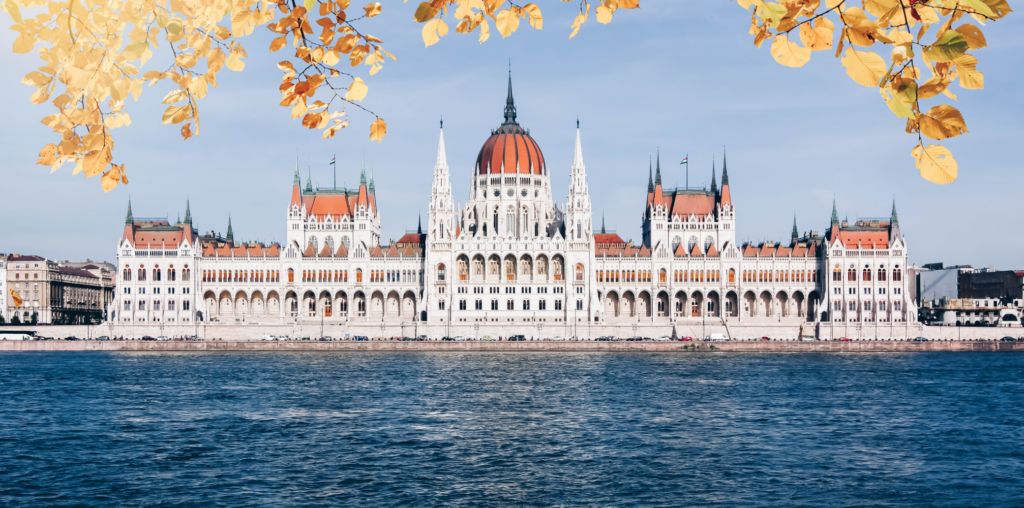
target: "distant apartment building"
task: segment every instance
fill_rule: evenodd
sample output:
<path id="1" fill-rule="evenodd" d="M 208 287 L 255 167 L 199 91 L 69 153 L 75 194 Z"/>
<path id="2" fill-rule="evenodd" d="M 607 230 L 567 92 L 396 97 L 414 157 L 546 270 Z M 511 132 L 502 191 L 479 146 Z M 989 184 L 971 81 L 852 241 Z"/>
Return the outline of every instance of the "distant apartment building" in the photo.
<path id="1" fill-rule="evenodd" d="M 105 320 L 109 304 L 113 300 L 114 267 L 108 263 L 96 263 L 89 261 L 83 263 L 59 262 L 32 255 L 10 254 L 6 259 L 6 287 L 12 289 L 23 299 L 22 305 L 17 307 L 9 294 L 5 295 L 3 308 L 6 322 L 17 316 L 20 322 L 32 322 L 34 315 L 36 322 L 46 324 L 97 324 Z"/>
<path id="2" fill-rule="evenodd" d="M 970 265 L 947 266 L 943 263 L 931 263 L 922 266 L 916 270 L 915 285 L 918 308 L 928 305 L 934 306 L 945 300 L 952 300 L 961 298 L 959 285 L 961 273 L 975 271 Z"/>
<path id="3" fill-rule="evenodd" d="M 1024 271 L 1004 270 L 1000 271 L 992 270 L 960 273 L 958 281 L 960 298 L 979 299 L 997 299 L 1004 303 L 1017 299 L 1024 298 Z"/>
<path id="4" fill-rule="evenodd" d="M 7 269 L 6 265 L 7 261 L 7 257 L 5 253 L 0 253 L 0 317 L 5 324 L 8 320 L 7 309 L 6 303 L 9 297 L 7 282 Z"/>

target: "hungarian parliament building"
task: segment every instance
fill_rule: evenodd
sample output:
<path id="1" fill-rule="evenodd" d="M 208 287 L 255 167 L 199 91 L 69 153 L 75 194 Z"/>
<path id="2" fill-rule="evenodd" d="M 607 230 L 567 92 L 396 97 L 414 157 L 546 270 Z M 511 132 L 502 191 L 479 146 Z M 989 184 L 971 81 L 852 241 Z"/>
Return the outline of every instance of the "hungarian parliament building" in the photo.
<path id="1" fill-rule="evenodd" d="M 890 218 L 840 221 L 834 205 L 827 232 L 799 235 L 794 221 L 792 236 L 786 241 L 739 244 L 736 239 L 737 210 L 731 196 L 727 163 L 724 156 L 719 186 L 714 171 L 710 189 L 669 189 L 662 185 L 660 162 L 651 169 L 642 215 L 642 243 L 635 244 L 595 226 L 578 121 L 568 192 L 562 205 L 553 200 L 549 168 L 540 146 L 518 122 L 510 77 L 503 122 L 487 137 L 472 167 L 468 200 L 457 206 L 453 197 L 442 127 L 439 137 L 427 221 L 417 230 L 383 246 L 373 179 L 362 174 L 358 190 L 314 189 L 308 179 L 303 188 L 297 166 L 285 212 L 287 239 L 283 245 L 236 240 L 229 220 L 226 234 L 197 232 L 187 205 L 183 220 L 134 218 L 130 204 L 118 252 L 117 292 L 110 319 L 119 324 L 240 323 L 362 325 L 378 326 L 415 324 L 439 331 L 467 325 L 483 334 L 506 335 L 525 326 L 542 326 L 554 335 L 574 334 L 558 328 L 582 325 L 796 323 L 825 321 L 849 323 L 901 323 L 915 320 L 916 310 L 907 295 L 907 255 L 894 204 Z"/>

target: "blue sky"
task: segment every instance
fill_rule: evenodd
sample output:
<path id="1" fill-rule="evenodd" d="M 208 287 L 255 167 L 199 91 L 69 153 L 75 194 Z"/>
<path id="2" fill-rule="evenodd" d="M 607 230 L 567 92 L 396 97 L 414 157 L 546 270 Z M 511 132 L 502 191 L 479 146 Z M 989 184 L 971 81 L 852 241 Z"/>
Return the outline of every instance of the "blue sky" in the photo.
<path id="1" fill-rule="evenodd" d="M 548 161 L 556 200 L 564 200 L 578 114 L 594 209 L 623 237 L 639 242 L 649 160 L 660 146 L 665 186 L 684 185 L 684 168 L 678 161 L 689 154 L 691 186 L 709 184 L 713 156 L 720 166 L 723 146 L 727 145 L 732 193 L 737 209 L 739 239 L 755 241 L 789 238 L 794 214 L 801 232 L 826 230 L 834 195 L 841 217 L 888 216 L 894 197 L 912 261 L 1024 269 L 1024 237 L 1018 233 L 1023 129 L 1020 89 L 1024 20 L 1017 12 L 984 28 L 990 47 L 977 52 L 987 89 L 974 92 L 953 87 L 971 134 L 945 142 L 960 163 L 959 181 L 943 187 L 920 179 L 909 153 L 917 138 L 903 133 L 903 121 L 892 116 L 874 89 L 855 84 L 830 52 L 817 52 L 803 69 L 782 68 L 747 35 L 750 14 L 730 1 L 645 1 L 640 11 L 620 11 L 609 26 L 590 21 L 573 40 L 566 40 L 574 14 L 572 3 L 542 1 L 545 27 L 539 32 L 525 25 L 504 41 L 494 29 L 486 44 L 453 32 L 428 49 L 411 19 L 417 3 L 385 2 L 382 16 L 362 25 L 399 58 L 367 81 L 370 91 L 364 104 L 389 122 L 388 135 L 381 145 L 367 139 L 371 117 L 351 108 L 352 125 L 330 141 L 292 121 L 287 109 L 280 107 L 278 54 L 268 54 L 269 34 L 264 28 L 245 40 L 250 55 L 244 73 L 220 72 L 219 87 L 201 102 L 202 136 L 182 141 L 177 127 L 160 125 L 161 99 L 170 89 L 166 84 L 144 89 L 143 101 L 129 104 L 133 125 L 117 132 L 116 162 L 126 164 L 130 183 L 104 195 L 97 180 L 71 176 L 71 164 L 54 173 L 34 164 L 40 147 L 56 139 L 39 121 L 53 109 L 28 103 L 32 90 L 18 81 L 40 64 L 35 56 L 0 52 L 4 73 L 0 91 L 6 99 L 0 133 L 4 149 L 0 231 L 0 252 L 33 253 L 57 259 L 114 260 L 129 196 L 136 216 L 178 216 L 188 196 L 198 229 L 224 231 L 231 213 L 236 238 L 265 241 L 282 240 L 296 153 L 305 180 L 308 164 L 315 184 L 331 185 L 330 158 L 337 154 L 339 184 L 357 185 L 361 156 L 374 168 L 384 239 L 398 239 L 427 207 L 440 118 L 443 114 L 448 158 L 456 200 L 466 200 L 471 169 L 482 143 L 502 120 L 510 58 L 519 120 L 540 145 Z M 11 48 L 15 32 L 0 32 L 0 47 Z"/>

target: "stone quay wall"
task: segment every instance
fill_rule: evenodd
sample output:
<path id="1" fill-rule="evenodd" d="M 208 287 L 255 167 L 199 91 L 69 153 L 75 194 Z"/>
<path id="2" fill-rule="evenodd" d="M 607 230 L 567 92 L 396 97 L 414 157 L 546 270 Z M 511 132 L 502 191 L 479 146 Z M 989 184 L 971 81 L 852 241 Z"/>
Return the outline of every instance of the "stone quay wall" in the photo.
<path id="1" fill-rule="evenodd" d="M 429 351 L 462 352 L 679 352 L 818 353 L 885 353 L 950 351 L 959 352 L 1024 352 L 1024 343 L 991 341 L 885 341 L 869 340 L 844 342 L 840 341 L 820 341 L 808 342 L 786 341 L 671 342 L 581 341 L 550 341 L 496 342 L 474 341 L 460 342 L 438 341 L 203 341 L 80 341 L 50 340 L 44 341 L 0 341 L 0 352 L 106 351 L 123 352 L 161 352 L 168 351 L 217 352 L 266 351 Z"/>
<path id="2" fill-rule="evenodd" d="M 386 338 L 426 335 L 434 340 L 447 335 L 480 338 L 488 334 L 495 338 L 518 334 L 535 339 L 555 337 L 589 339 L 604 336 L 624 338 L 633 336 L 652 337 L 667 336 L 704 338 L 713 333 L 720 333 L 730 338 L 743 340 L 768 337 L 778 341 L 799 341 L 801 323 L 755 322 L 724 322 L 718 322 L 588 324 L 551 326 L 542 323 L 530 325 L 506 324 L 491 327 L 461 324 L 429 325 L 414 322 L 391 324 L 347 323 L 321 324 L 317 321 L 291 324 L 239 324 L 203 323 L 196 325 L 126 325 L 117 324 L 53 326 L 49 325 L 23 326 L 0 326 L 0 331 L 35 331 L 39 336 L 58 339 L 72 336 L 85 339 L 103 336 L 135 339 L 147 336 L 185 337 L 194 335 L 206 341 L 260 341 L 264 335 L 294 339 L 328 337 L 338 339 L 355 336 Z M 961 327 L 926 326 L 916 323 L 820 323 L 803 323 L 803 330 L 821 341 L 847 337 L 854 340 L 897 340 L 924 337 L 930 340 L 957 341 L 995 340 L 1005 336 L 1018 338 L 1024 336 L 1023 328 Z"/>

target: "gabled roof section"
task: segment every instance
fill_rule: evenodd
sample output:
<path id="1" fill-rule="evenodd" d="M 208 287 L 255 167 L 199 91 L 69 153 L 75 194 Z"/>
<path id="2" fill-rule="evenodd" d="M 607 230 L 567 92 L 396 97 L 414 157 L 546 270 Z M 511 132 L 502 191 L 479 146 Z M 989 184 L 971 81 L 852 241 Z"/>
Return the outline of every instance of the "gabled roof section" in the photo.
<path id="1" fill-rule="evenodd" d="M 758 248 L 752 244 L 745 244 L 742 250 L 743 256 L 748 257 L 754 257 L 758 255 Z"/>
<path id="2" fill-rule="evenodd" d="M 695 244 L 691 250 L 689 255 L 692 257 L 701 257 L 704 255 L 700 252 L 699 247 L 699 245 Z"/>
<path id="3" fill-rule="evenodd" d="M 303 254 L 304 257 L 315 257 L 316 253 L 312 245 L 313 244 L 309 244 Z"/>
<path id="4" fill-rule="evenodd" d="M 348 250 L 345 246 L 344 244 L 340 244 L 335 254 L 336 257 L 348 257 Z"/>
<path id="5" fill-rule="evenodd" d="M 681 242 L 677 247 L 675 251 L 674 256 L 679 257 L 684 257 L 686 256 L 686 252 L 683 244 Z"/>
<path id="6" fill-rule="evenodd" d="M 710 257 L 716 257 L 720 256 L 720 254 L 716 248 L 714 244 L 711 244 L 708 249 L 708 251 L 706 255 Z"/>
<path id="7" fill-rule="evenodd" d="M 332 252 L 328 245 L 325 244 L 323 248 L 321 250 L 319 256 L 322 257 L 330 257 L 332 256 Z"/>
<path id="8" fill-rule="evenodd" d="M 389 247 L 386 254 L 387 257 L 399 257 L 400 253 L 399 249 L 397 247 L 393 242 Z"/>
<path id="9" fill-rule="evenodd" d="M 644 245 L 642 245 L 637 255 L 640 257 L 651 257 L 651 251 Z"/>
<path id="10" fill-rule="evenodd" d="M 370 256 L 373 257 L 383 257 L 383 250 L 380 245 L 376 245 L 370 252 Z"/>

